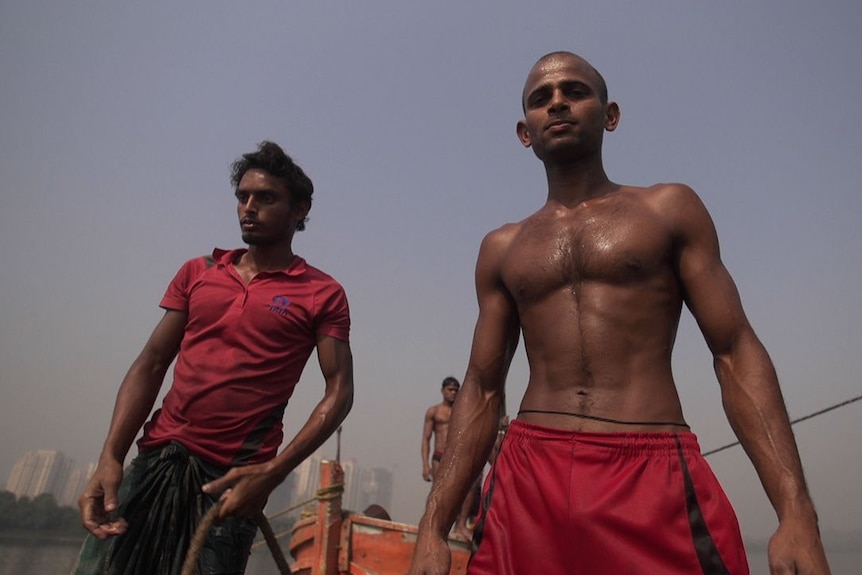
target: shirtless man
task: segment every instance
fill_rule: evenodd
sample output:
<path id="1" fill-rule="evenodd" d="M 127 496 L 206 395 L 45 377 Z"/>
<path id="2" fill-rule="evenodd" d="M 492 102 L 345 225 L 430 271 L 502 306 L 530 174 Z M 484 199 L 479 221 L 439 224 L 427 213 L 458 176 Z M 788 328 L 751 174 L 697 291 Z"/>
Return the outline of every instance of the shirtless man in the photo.
<path id="1" fill-rule="evenodd" d="M 441 392 L 443 399 L 440 403 L 428 408 L 425 415 L 421 450 L 423 470 L 423 479 L 427 482 L 433 481 L 446 444 L 450 418 L 454 402 L 461 384 L 453 377 L 447 377 L 442 381 Z M 431 455 L 431 443 L 433 435 L 434 451 Z"/>
<path id="2" fill-rule="evenodd" d="M 443 455 L 448 437 L 449 422 L 454 402 L 460 387 L 458 380 L 453 377 L 447 377 L 442 382 L 441 393 L 444 401 L 427 409 L 425 416 L 422 445 L 423 479 L 429 482 L 433 481 L 436 476 L 438 467 Z M 466 497 L 463 501 L 454 526 L 454 533 L 466 539 L 472 537 L 468 522 L 472 515 L 480 494 L 481 484 L 477 481 L 469 491 Z M 434 439 L 434 450 L 429 462 L 430 447 L 432 435 Z"/>
<path id="3" fill-rule="evenodd" d="M 410 574 L 442 575 L 448 572 L 451 558 L 445 537 L 462 500 L 494 445 L 507 372 L 521 332 L 530 366 L 529 384 L 485 485 L 469 574 L 484 574 L 731 573 L 749 573 L 735 515 L 686 424 L 671 370 L 671 353 L 683 304 L 692 312 L 711 351 L 727 417 L 752 462 L 780 521 L 768 548 L 771 573 L 829 574 L 813 505 L 806 488 L 798 453 L 772 363 L 746 318 L 734 283 L 720 258 L 718 241 L 711 218 L 693 190 L 681 184 L 660 184 L 642 189 L 610 182 L 602 165 L 602 135 L 619 125 L 620 107 L 608 99 L 604 79 L 588 62 L 569 52 L 542 56 L 529 73 L 523 92 L 524 119 L 517 123 L 517 136 L 545 165 L 548 187 L 547 202 L 532 216 L 489 233 L 482 242 L 475 272 L 479 311 L 467 373 L 450 425 L 450 439 L 421 522 Z"/>

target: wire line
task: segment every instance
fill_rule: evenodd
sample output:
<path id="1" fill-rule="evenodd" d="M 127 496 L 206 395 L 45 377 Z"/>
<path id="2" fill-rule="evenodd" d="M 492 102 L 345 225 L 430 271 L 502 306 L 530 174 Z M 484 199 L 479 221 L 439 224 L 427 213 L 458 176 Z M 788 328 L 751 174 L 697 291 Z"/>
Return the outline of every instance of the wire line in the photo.
<path id="1" fill-rule="evenodd" d="M 860 395 L 812 413 L 790 421 L 791 425 L 801 422 L 826 413 L 860 400 L 862 399 L 862 395 Z M 704 457 L 720 452 L 740 444 L 739 440 L 703 453 Z"/>

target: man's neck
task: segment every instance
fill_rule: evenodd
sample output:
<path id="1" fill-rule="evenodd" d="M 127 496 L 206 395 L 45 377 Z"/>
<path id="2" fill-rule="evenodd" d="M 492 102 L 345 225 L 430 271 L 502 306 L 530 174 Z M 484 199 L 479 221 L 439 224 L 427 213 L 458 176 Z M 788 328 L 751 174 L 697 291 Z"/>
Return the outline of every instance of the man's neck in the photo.
<path id="1" fill-rule="evenodd" d="M 249 245 L 248 250 L 243 256 L 240 261 L 240 265 L 253 272 L 264 271 L 283 270 L 289 267 L 295 257 L 290 244 L 274 244 L 265 246 L 255 245 Z"/>
<path id="2" fill-rule="evenodd" d="M 545 163 L 548 186 L 548 201 L 555 201 L 569 207 L 573 207 L 585 201 L 605 194 L 612 188 L 617 187 L 608 178 L 603 168 L 600 158 L 592 158 L 583 162 Z"/>

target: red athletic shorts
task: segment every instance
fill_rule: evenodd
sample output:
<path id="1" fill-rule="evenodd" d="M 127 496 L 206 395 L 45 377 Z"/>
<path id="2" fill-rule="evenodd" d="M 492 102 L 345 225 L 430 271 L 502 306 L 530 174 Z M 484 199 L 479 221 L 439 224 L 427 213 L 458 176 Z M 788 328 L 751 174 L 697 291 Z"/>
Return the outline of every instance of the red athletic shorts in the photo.
<path id="1" fill-rule="evenodd" d="M 510 426 L 499 455 L 483 486 L 481 514 L 474 532 L 474 552 L 467 570 L 468 575 L 637 575 L 718 574 L 747 575 L 749 571 L 736 516 L 724 492 L 702 456 L 694 433 L 580 433 L 550 429 L 514 420 Z"/>

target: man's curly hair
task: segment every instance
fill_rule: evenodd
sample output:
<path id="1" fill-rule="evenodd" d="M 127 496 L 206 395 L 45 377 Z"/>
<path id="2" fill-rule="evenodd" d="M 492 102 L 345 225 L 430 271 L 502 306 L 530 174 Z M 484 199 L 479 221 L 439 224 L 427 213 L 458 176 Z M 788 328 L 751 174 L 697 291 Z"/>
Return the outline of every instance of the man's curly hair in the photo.
<path id="1" fill-rule="evenodd" d="M 307 201 L 310 208 L 312 202 L 313 188 L 312 182 L 302 169 L 286 154 L 278 144 L 270 141 L 263 141 L 258 146 L 257 151 L 244 154 L 232 164 L 230 181 L 236 191 L 242 178 L 249 169 L 259 169 L 284 181 L 291 195 L 291 202 L 295 205 L 301 201 Z M 308 217 L 297 224 L 297 232 L 305 229 Z"/>

